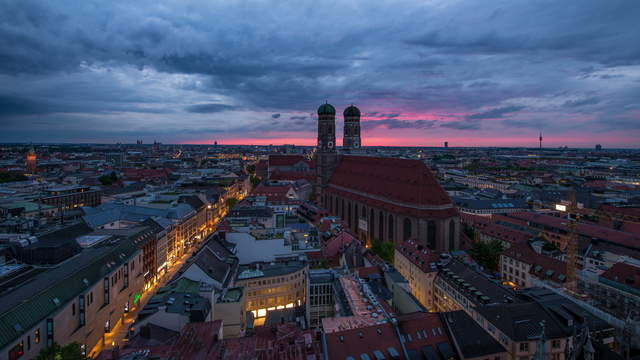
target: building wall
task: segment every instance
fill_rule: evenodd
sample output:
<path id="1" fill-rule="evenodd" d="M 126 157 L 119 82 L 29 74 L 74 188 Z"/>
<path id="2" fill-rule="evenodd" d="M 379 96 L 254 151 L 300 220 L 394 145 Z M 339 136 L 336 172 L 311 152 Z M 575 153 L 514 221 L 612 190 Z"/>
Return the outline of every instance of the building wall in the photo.
<path id="1" fill-rule="evenodd" d="M 42 198 L 42 203 L 53 206 L 57 208 L 68 209 L 85 206 L 91 207 L 95 207 L 101 204 L 101 191 L 85 191 L 83 192 L 78 192 L 54 196 L 51 196 Z"/>
<path id="2" fill-rule="evenodd" d="M 403 277 L 408 280 L 410 290 L 412 295 L 426 308 L 431 311 L 435 309 L 433 293 L 433 284 L 437 271 L 425 272 L 416 265 L 397 250 L 395 250 L 394 261 L 394 265 Z"/>
<path id="3" fill-rule="evenodd" d="M 307 302 L 307 315 L 310 328 L 311 327 L 322 327 L 322 319 L 326 317 L 333 317 L 335 313 L 335 304 L 334 291 L 332 282 L 322 282 L 318 283 L 309 283 Z"/>
<path id="4" fill-rule="evenodd" d="M 59 310 L 46 319 L 44 319 L 21 337 L 0 351 L 0 359 L 9 358 L 9 350 L 19 343 L 23 343 L 25 354 L 19 359 L 29 359 L 35 357 L 43 349 L 51 345 L 47 338 L 47 323 L 52 321 L 52 341 L 61 344 L 68 344 L 72 342 L 77 342 L 86 349 L 87 355 L 97 355 L 90 353 L 92 349 L 104 340 L 104 335 L 120 322 L 127 306 L 131 310 L 137 294 L 142 294 L 144 286 L 144 278 L 142 272 L 142 252 L 138 251 L 125 263 L 115 268 L 100 281 L 91 285 L 82 293 L 66 304 L 62 304 Z M 104 281 L 109 282 L 109 291 L 108 304 L 105 301 Z M 84 313 L 85 319 L 84 325 L 81 325 L 81 302 L 84 302 L 85 309 Z M 124 288 L 125 266 L 128 267 L 128 287 Z M 110 325 L 107 330 L 105 325 Z M 38 330 L 40 341 L 37 335 Z"/>
<path id="5" fill-rule="evenodd" d="M 246 279 L 238 279 L 234 285 L 244 287 L 247 300 L 245 310 L 253 313 L 255 318 L 265 318 L 268 311 L 301 305 L 306 301 L 307 275 L 308 267 L 304 267 L 293 273 L 270 277 L 262 277 Z"/>
<path id="6" fill-rule="evenodd" d="M 238 302 L 215 303 L 214 308 L 214 320 L 223 320 L 223 338 L 231 338 L 243 336 L 246 327 L 245 320 L 246 297 L 245 297 L 244 292 L 241 298 Z"/>
<path id="7" fill-rule="evenodd" d="M 370 244 L 375 240 L 390 242 L 396 244 L 403 240 L 412 239 L 422 245 L 438 251 L 449 251 L 458 249 L 460 244 L 460 221 L 458 216 L 445 219 L 430 219 L 414 217 L 401 213 L 389 212 L 381 208 L 371 206 L 334 194 L 329 190 L 324 196 L 325 206 L 331 215 L 338 216 L 347 223 L 349 227 L 360 239 Z M 366 224 L 366 230 L 360 229 L 358 225 L 361 218 Z M 410 231 L 405 233 L 405 219 L 410 225 Z M 453 222 L 453 235 L 450 235 L 450 222 Z M 428 229 L 431 224 L 436 227 L 433 231 Z"/>
<path id="8" fill-rule="evenodd" d="M 502 280 L 511 282 L 515 283 L 519 287 L 525 288 L 533 286 L 531 282 L 529 273 L 531 264 L 526 263 L 514 258 L 502 254 L 500 257 L 500 267 L 502 275 Z"/>

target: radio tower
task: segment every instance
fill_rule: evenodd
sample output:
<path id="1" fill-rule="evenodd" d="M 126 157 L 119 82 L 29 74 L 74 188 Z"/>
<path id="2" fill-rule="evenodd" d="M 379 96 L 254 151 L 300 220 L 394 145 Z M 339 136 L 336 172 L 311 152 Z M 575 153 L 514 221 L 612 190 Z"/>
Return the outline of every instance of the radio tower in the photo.
<path id="1" fill-rule="evenodd" d="M 543 139 L 542 132 L 540 132 L 539 139 L 539 148 L 542 149 L 542 141 Z"/>

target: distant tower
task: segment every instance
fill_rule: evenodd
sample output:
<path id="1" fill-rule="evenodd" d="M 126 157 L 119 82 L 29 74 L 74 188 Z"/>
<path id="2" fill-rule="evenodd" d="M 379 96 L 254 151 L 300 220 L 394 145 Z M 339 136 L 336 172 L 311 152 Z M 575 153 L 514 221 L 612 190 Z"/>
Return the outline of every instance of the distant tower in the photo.
<path id="1" fill-rule="evenodd" d="M 212 145 L 217 146 L 218 145 L 217 141 L 214 141 L 214 144 Z"/>
<path id="2" fill-rule="evenodd" d="M 444 147 L 447 148 L 448 148 L 448 141 L 445 141 L 444 143 Z"/>
<path id="3" fill-rule="evenodd" d="M 343 113 L 344 117 L 344 125 L 343 148 L 344 152 L 348 152 L 359 149 L 361 145 L 360 126 L 360 119 L 361 113 L 359 109 L 352 105 L 345 109 Z"/>
<path id="4" fill-rule="evenodd" d="M 596 151 L 600 151 L 602 150 L 602 146 L 601 144 L 597 144 L 596 146 L 595 144 L 595 149 Z"/>
<path id="5" fill-rule="evenodd" d="M 318 117 L 318 136 L 317 141 L 316 164 L 317 179 L 316 184 L 316 196 L 318 203 L 322 204 L 322 196 L 323 190 L 326 186 L 337 164 L 337 155 L 335 143 L 336 138 L 335 133 L 335 120 L 336 110 L 332 105 L 325 103 L 320 106 L 317 111 Z"/>
<path id="6" fill-rule="evenodd" d="M 26 155 L 25 157 L 25 161 L 27 172 L 31 174 L 35 174 L 36 173 L 37 165 L 37 156 L 35 150 L 33 146 L 32 145 L 29 151 Z"/>
<path id="7" fill-rule="evenodd" d="M 542 141 L 543 139 L 542 132 L 540 132 L 539 139 L 539 148 L 542 149 Z"/>

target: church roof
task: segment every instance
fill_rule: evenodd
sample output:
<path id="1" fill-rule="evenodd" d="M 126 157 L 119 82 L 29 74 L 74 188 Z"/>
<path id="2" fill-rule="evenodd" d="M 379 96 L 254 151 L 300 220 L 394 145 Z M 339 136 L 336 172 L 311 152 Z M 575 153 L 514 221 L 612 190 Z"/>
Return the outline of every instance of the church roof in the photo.
<path id="1" fill-rule="evenodd" d="M 422 161 L 409 159 L 385 158 L 358 156 L 343 156 L 329 182 L 333 192 L 349 193 L 354 196 L 363 197 L 375 202 L 386 202 L 394 206 L 408 208 L 413 208 L 417 211 L 442 212 L 451 212 L 450 216 L 455 216 L 457 213 L 448 195 L 439 184 L 429 169 Z"/>

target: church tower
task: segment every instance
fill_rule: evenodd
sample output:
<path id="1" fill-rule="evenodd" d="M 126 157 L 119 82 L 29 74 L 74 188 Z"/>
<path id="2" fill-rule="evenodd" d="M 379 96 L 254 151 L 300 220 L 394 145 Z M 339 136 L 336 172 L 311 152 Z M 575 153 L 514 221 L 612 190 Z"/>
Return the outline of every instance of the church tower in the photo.
<path id="1" fill-rule="evenodd" d="M 332 105 L 325 103 L 320 106 L 317 111 L 318 117 L 318 132 L 316 158 L 316 168 L 317 176 L 316 187 L 316 197 L 322 205 L 322 198 L 323 190 L 326 186 L 337 164 L 337 154 L 335 140 L 336 140 L 335 131 L 335 120 L 336 110 Z"/>
<path id="2" fill-rule="evenodd" d="M 26 154 L 25 159 L 25 163 L 27 171 L 30 174 L 34 174 L 36 173 L 37 165 L 37 156 L 35 150 L 33 146 L 32 145 L 28 153 Z"/>
<path id="3" fill-rule="evenodd" d="M 361 144 L 360 129 L 360 111 L 356 106 L 351 105 L 345 109 L 343 113 L 344 117 L 344 126 L 343 149 L 346 152 L 352 152 L 360 148 Z"/>

